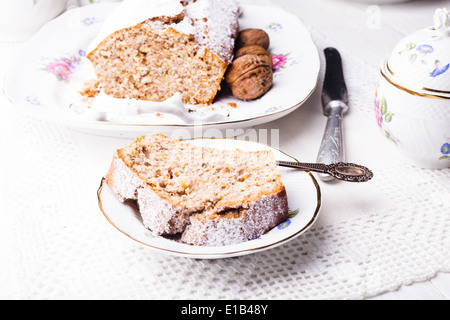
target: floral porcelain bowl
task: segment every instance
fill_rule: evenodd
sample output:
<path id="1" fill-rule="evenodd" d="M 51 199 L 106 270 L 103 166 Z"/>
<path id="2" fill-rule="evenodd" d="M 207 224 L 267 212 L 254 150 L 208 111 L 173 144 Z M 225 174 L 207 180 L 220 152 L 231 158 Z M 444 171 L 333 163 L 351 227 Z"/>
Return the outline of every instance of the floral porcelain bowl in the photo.
<path id="1" fill-rule="evenodd" d="M 377 123 L 385 137 L 392 142 L 396 154 L 408 163 L 423 168 L 441 169 L 450 167 L 450 13 L 445 9 L 437 9 L 434 18 L 434 26 L 416 32 L 399 42 L 391 55 L 382 65 L 380 81 L 376 94 L 375 105 L 375 112 Z"/>

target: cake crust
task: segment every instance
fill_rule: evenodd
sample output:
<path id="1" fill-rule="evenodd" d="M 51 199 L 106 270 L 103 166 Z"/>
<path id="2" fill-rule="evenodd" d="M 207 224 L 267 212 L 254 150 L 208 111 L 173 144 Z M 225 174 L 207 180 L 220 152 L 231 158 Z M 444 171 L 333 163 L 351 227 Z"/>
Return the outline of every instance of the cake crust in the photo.
<path id="1" fill-rule="evenodd" d="M 182 240 L 187 243 L 199 246 L 222 246 L 236 244 L 244 242 L 248 240 L 257 238 L 287 219 L 288 215 L 287 198 L 285 189 L 283 188 L 279 191 L 270 195 L 263 195 L 250 204 L 245 208 L 243 207 L 223 215 L 210 213 L 205 216 L 201 215 L 196 215 L 192 216 L 188 225 L 182 236 Z"/>

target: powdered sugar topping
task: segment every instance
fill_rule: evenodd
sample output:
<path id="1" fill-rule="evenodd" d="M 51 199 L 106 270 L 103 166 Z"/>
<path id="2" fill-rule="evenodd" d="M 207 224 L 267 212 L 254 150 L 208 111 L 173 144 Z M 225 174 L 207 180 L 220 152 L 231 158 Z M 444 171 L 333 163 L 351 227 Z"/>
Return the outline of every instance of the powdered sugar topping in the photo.
<path id="1" fill-rule="evenodd" d="M 213 52 L 223 61 L 227 64 L 231 63 L 233 56 L 234 43 L 239 28 L 238 24 L 239 8 L 237 0 L 124 0 L 104 23 L 102 28 L 99 34 L 89 47 L 89 51 L 94 50 L 98 45 L 102 41 L 110 35 L 119 30 L 133 26 L 146 21 L 158 25 L 164 30 L 168 28 L 172 28 L 181 33 L 195 36 L 195 41 Z M 148 21 L 160 17 L 170 18 L 177 17 L 182 17 L 182 20 L 171 23 L 162 23 L 159 21 Z"/>
<path id="2" fill-rule="evenodd" d="M 238 3 L 234 0 L 198 0 L 196 1 L 190 1 L 186 10 L 187 16 L 193 20 L 195 29 L 196 41 L 200 44 L 205 46 L 212 51 L 227 64 L 231 63 L 233 56 L 233 52 L 235 39 L 239 30 L 238 20 L 239 12 L 239 8 Z"/>

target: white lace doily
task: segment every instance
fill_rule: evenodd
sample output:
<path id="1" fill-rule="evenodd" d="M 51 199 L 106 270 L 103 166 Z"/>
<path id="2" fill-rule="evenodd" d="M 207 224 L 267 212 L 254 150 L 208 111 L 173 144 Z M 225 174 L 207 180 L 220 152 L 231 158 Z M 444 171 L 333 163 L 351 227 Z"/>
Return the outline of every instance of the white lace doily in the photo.
<path id="1" fill-rule="evenodd" d="M 103 174 L 98 168 L 107 168 L 106 160 L 94 163 L 80 144 L 78 135 L 62 126 L 20 114 L 2 95 L 0 107 L 0 142 L 3 150 L 0 166 L 1 186 L 0 201 L 0 298 L 17 299 L 354 299 L 370 297 L 406 284 L 431 278 L 439 271 L 450 272 L 450 170 L 423 170 L 404 165 L 381 165 L 376 168 L 376 178 L 366 188 L 382 205 L 373 209 L 363 207 L 362 213 L 351 218 L 327 219 L 328 211 L 310 231 L 285 245 L 268 251 L 242 257 L 222 260 L 193 260 L 154 253 L 126 238 L 109 225 L 99 211 L 97 204 L 96 190 Z M 370 118 L 367 100 L 371 99 L 370 82 L 358 70 L 369 68 L 361 58 L 355 60 L 356 66 L 348 72 L 347 79 L 354 105 L 361 105 L 360 112 Z M 9 59 L 20 49 L 20 45 L 2 44 L 1 71 L 7 69 Z M 320 49 L 331 44 L 312 28 L 311 32 Z M 327 186 L 324 191 L 324 204 L 331 197 Z"/>

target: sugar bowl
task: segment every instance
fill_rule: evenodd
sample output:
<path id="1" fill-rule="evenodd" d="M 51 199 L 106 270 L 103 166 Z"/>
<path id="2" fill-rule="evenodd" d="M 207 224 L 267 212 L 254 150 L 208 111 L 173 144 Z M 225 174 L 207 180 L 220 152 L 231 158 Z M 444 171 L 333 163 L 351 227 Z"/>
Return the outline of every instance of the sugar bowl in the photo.
<path id="1" fill-rule="evenodd" d="M 380 69 L 380 82 L 376 92 L 375 105 L 375 115 L 377 123 L 383 135 L 391 142 L 396 154 L 408 163 L 421 168 L 441 169 L 450 167 L 450 13 L 445 9 L 438 9 L 435 14 L 433 26 L 414 33 L 399 42 L 390 56 L 383 63 Z"/>

